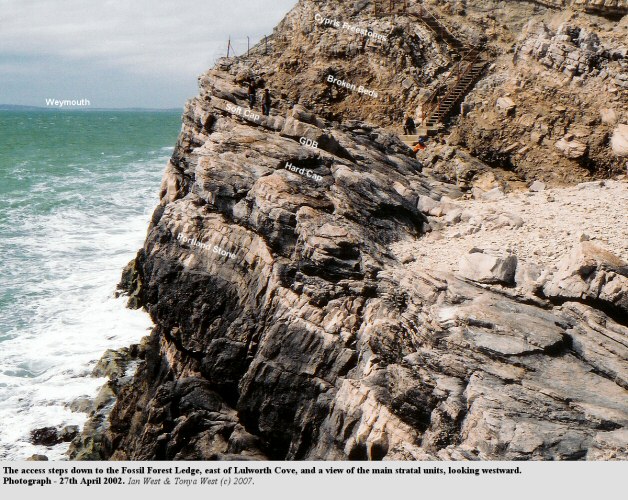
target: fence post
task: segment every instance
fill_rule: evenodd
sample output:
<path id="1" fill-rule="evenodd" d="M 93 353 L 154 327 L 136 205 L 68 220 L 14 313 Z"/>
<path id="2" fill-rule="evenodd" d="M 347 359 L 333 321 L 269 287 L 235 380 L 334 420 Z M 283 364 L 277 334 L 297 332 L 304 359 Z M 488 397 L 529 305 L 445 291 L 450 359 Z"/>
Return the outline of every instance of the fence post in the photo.
<path id="1" fill-rule="evenodd" d="M 229 58 L 230 50 L 230 37 L 229 35 L 228 42 L 228 47 L 227 54 L 227 58 Z"/>

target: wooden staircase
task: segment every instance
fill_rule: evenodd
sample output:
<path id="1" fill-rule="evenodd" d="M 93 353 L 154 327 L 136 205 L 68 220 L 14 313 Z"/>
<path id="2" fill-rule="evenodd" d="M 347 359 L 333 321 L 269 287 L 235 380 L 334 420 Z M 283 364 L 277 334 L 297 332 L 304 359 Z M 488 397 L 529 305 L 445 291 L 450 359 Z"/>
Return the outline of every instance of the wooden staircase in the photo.
<path id="1" fill-rule="evenodd" d="M 436 129 L 453 113 L 478 80 L 488 62 L 482 58 L 481 50 L 477 48 L 467 53 L 451 72 L 444 85 L 438 88 L 423 102 L 422 125 L 429 131 Z"/>
<path id="2" fill-rule="evenodd" d="M 406 13 L 408 6 L 409 0 L 373 0 L 373 15 L 381 17 L 402 13 Z"/>
<path id="3" fill-rule="evenodd" d="M 393 16 L 397 14 L 401 14 L 418 18 L 432 33 L 436 37 L 446 44 L 456 53 L 464 50 L 464 44 L 455 36 L 451 32 L 448 27 L 421 4 L 417 5 L 410 5 L 418 2 L 410 0 L 373 0 L 373 12 L 375 16 L 382 17 Z"/>
<path id="4" fill-rule="evenodd" d="M 409 0 L 374 0 L 374 13 L 379 16 L 389 16 L 402 13 L 415 18 L 423 24 L 436 38 L 449 47 L 451 53 L 452 67 L 444 83 L 440 85 L 423 101 L 422 106 L 421 126 L 417 130 L 418 136 L 400 136 L 403 142 L 411 146 L 416 144 L 420 136 L 427 136 L 436 134 L 445 126 L 445 122 L 454 112 L 479 79 L 488 62 L 484 57 L 483 45 L 469 47 L 462 41 L 439 19 L 422 4 L 409 6 Z"/>
<path id="5" fill-rule="evenodd" d="M 399 135 L 399 137 L 403 143 L 410 147 L 414 147 L 419 141 L 420 137 L 426 137 L 430 135 L 429 130 L 425 127 L 417 127 L 417 135 Z"/>
<path id="6" fill-rule="evenodd" d="M 465 45 L 455 36 L 451 32 L 443 23 L 422 5 L 418 5 L 418 11 L 411 10 L 407 13 L 418 19 L 431 31 L 436 38 L 446 43 L 455 54 L 460 54 L 460 52 L 464 51 Z"/>
<path id="7" fill-rule="evenodd" d="M 483 57 L 483 46 L 468 47 L 458 38 L 433 14 L 421 4 L 416 11 L 409 13 L 418 19 L 433 32 L 436 37 L 447 44 L 454 55 L 453 59 L 459 59 L 450 72 L 445 82 L 434 90 L 422 104 L 422 110 L 421 124 L 427 131 L 427 135 L 431 135 L 443 128 L 445 120 L 450 117 L 480 77 L 488 62 Z"/>

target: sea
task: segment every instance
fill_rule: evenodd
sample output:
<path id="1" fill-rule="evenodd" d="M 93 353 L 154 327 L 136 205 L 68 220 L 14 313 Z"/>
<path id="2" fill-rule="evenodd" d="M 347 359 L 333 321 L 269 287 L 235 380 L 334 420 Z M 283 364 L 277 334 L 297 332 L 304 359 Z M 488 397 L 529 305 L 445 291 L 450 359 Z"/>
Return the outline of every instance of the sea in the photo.
<path id="1" fill-rule="evenodd" d="M 151 330 L 152 322 L 145 311 L 127 309 L 125 299 L 113 296 L 123 268 L 142 246 L 152 212 L 157 204 L 162 175 L 180 129 L 180 111 L 43 111 L 0 111 L 0 460 L 21 460 L 40 453 L 52 460 L 64 460 L 69 443 L 49 447 L 37 446 L 30 442 L 31 431 L 44 427 L 82 426 L 88 415 L 71 410 L 70 404 L 77 399 L 95 396 L 105 380 L 90 375 L 105 350 L 119 348 L 137 342 Z"/>

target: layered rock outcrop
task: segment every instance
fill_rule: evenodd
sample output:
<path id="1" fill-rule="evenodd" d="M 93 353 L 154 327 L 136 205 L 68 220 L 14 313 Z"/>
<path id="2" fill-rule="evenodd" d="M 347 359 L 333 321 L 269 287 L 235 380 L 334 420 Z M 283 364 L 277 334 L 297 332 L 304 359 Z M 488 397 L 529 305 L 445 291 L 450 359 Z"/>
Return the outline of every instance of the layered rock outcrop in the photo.
<path id="1" fill-rule="evenodd" d="M 470 179 L 488 167 L 468 152 L 453 152 L 424 166 L 394 134 L 362 119 L 384 115 L 367 97 L 347 90 L 336 94 L 320 83 L 331 71 L 347 80 L 372 84 L 369 75 L 420 74 L 411 59 L 402 58 L 405 43 L 419 43 L 420 34 L 398 32 L 398 41 L 378 55 L 382 66 L 351 69 L 351 62 L 367 56 L 354 33 L 355 54 L 335 56 L 330 44 L 349 51 L 339 32 L 323 33 L 313 14 L 357 20 L 368 12 L 369 2 L 342 3 L 301 1 L 279 26 L 275 58 L 261 56 L 255 68 L 245 59 L 223 60 L 200 78 L 200 94 L 185 106 L 182 131 L 164 176 L 159 207 L 155 210 L 144 247 L 124 274 L 124 285 L 133 305 L 147 308 L 156 326 L 143 346 L 136 376 L 116 386 L 117 401 L 89 458 L 128 459 L 349 459 L 361 460 L 482 459 L 627 459 L 628 439 L 628 332 L 624 255 L 613 256 L 587 242 L 565 263 L 543 272 L 514 257 L 516 247 L 501 255 L 478 247 L 464 252 L 464 266 L 459 271 L 438 265 L 450 262 L 447 246 L 457 245 L 460 231 L 438 252 L 429 250 L 451 227 L 464 226 L 470 235 L 483 230 L 515 232 L 526 224 L 525 218 L 503 211 L 472 212 L 464 191 L 472 185 L 445 183 L 435 177 L 434 165 L 464 156 Z M 253 72 L 275 91 L 271 116 L 249 109 L 244 81 Z M 407 105 L 417 95 L 410 88 L 388 93 Z M 505 198 L 500 186 L 480 191 L 487 200 Z M 449 62 L 436 56 L 425 66 L 439 73 Z M 312 64 L 303 68 L 302 47 L 312 47 Z M 301 85 L 314 68 L 321 71 L 309 89 Z M 424 35 L 423 48 L 431 43 L 437 56 L 439 43 Z M 94 443 L 82 435 L 73 453 L 81 458 L 80 442 Z M 421 248 L 431 253 L 421 261 Z"/>
<path id="2" fill-rule="evenodd" d="M 536 2 L 547 6 L 556 8 L 573 7 L 585 10 L 586 11 L 600 13 L 609 15 L 618 14 L 623 14 L 628 13 L 628 1 L 624 0 L 535 0 Z"/>
<path id="3" fill-rule="evenodd" d="M 548 182 L 563 183 L 586 180 L 592 173 L 605 176 L 623 171 L 624 166 L 618 159 L 610 140 L 617 123 L 626 123 L 628 104 L 628 64 L 626 40 L 628 35 L 626 20 L 617 22 L 571 12 L 562 12 L 533 16 L 521 31 L 513 46 L 506 38 L 502 44 L 509 54 L 497 57 L 493 71 L 467 96 L 465 103 L 466 114 L 453 128 L 450 144 L 467 149 L 474 156 L 493 166 L 505 165 L 526 181 L 540 178 Z M 509 113 L 504 113 L 498 104 L 507 98 L 513 103 Z"/>

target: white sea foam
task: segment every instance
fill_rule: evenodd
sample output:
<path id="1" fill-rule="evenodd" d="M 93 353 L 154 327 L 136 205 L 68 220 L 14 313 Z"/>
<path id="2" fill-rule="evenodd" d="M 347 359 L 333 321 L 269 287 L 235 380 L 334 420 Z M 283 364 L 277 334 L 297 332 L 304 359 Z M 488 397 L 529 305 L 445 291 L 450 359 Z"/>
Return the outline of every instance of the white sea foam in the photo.
<path id="1" fill-rule="evenodd" d="M 150 214 L 156 203 L 156 194 L 166 158 L 159 158 L 152 161 L 130 165 L 122 173 L 103 170 L 102 175 L 50 182 L 60 206 L 42 215 L 35 212 L 29 203 L 8 211 L 10 233 L 2 243 L 4 276 L 0 281 L 14 298 L 13 310 L 0 317 L 0 347 L 0 459 L 24 459 L 35 453 L 45 454 L 51 459 L 62 459 L 68 444 L 48 448 L 33 445 L 29 441 L 31 430 L 48 426 L 83 425 L 87 415 L 70 411 L 68 404 L 80 396 L 93 397 L 104 380 L 90 377 L 91 370 L 106 349 L 122 347 L 138 341 L 149 332 L 152 325 L 147 313 L 125 309 L 125 298 L 115 299 L 113 294 L 122 269 L 143 243 Z M 50 191 L 41 185 L 31 192 L 33 204 L 42 203 L 41 195 Z"/>

